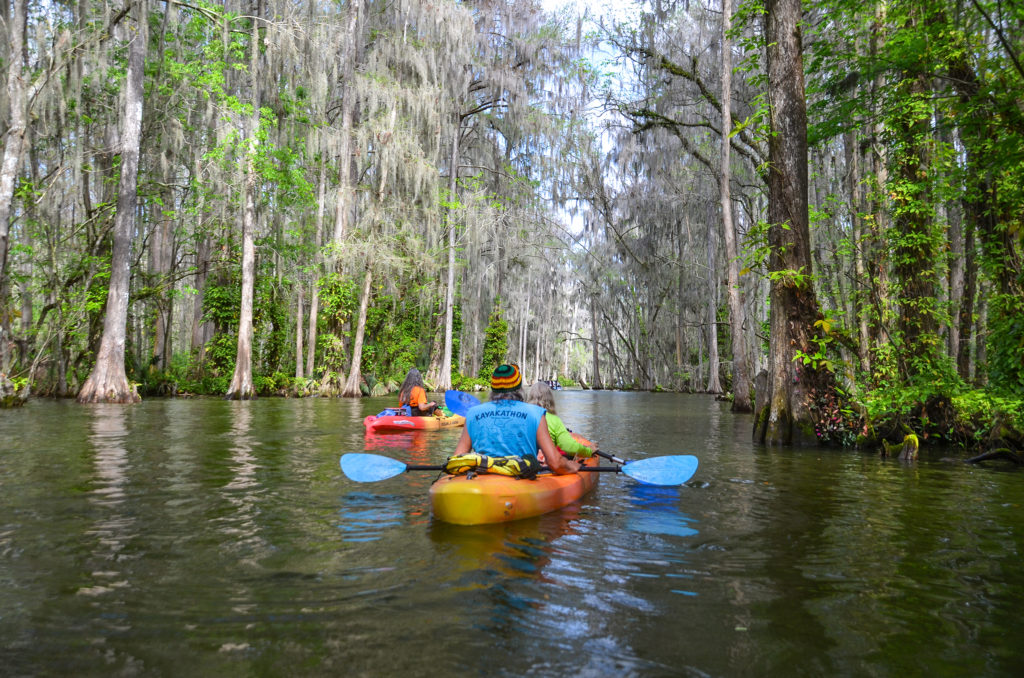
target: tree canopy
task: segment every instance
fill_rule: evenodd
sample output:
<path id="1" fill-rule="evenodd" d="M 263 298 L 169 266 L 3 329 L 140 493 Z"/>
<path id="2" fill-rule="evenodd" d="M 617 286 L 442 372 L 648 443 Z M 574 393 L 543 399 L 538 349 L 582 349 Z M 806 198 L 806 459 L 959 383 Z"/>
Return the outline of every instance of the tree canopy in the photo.
<path id="1" fill-rule="evenodd" d="M 121 401 L 171 394 L 346 396 L 392 392 L 410 367 L 419 367 L 433 388 L 475 388 L 498 361 L 518 362 L 528 381 L 553 378 L 587 387 L 725 393 L 740 409 L 794 417 L 795 429 L 761 438 L 769 442 L 854 443 L 915 433 L 961 444 L 1022 439 L 1024 408 L 1024 7 L 995 0 L 867 3 L 838 0 L 778 0 L 717 3 L 653 0 L 607 16 L 573 7 L 549 13 L 535 0 L 342 0 L 331 2 L 88 0 L 74 3 L 3 0 L 0 60 L 8 87 L 0 93 L 0 371 L 4 392 Z"/>

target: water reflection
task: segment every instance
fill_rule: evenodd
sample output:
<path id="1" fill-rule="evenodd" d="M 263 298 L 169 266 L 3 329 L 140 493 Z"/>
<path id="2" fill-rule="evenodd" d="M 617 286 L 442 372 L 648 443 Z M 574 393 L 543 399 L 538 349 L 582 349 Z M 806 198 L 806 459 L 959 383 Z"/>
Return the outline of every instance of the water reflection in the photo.
<path id="1" fill-rule="evenodd" d="M 626 512 L 625 527 L 635 532 L 690 537 L 700 533 L 688 524 L 693 520 L 679 509 L 685 489 L 673 487 L 658 487 L 636 483 L 632 483 L 629 490 L 629 508 Z"/>
<path id="2" fill-rule="evenodd" d="M 435 520 L 430 523 L 428 534 L 438 548 L 454 559 L 453 566 L 456 571 L 466 573 L 482 571 L 514 576 L 543 577 L 543 569 L 550 561 L 557 540 L 575 533 L 573 524 L 579 516 L 580 506 L 578 502 L 557 511 L 535 518 L 495 524 L 466 526 L 449 524 Z"/>
<path id="3" fill-rule="evenodd" d="M 422 430 L 415 430 L 386 432 L 368 431 L 365 435 L 364 448 L 366 452 L 382 454 L 394 457 L 413 464 L 427 464 L 430 437 L 438 435 L 434 432 L 429 432 Z"/>
<path id="4" fill-rule="evenodd" d="M 723 405 L 698 396 L 560 393 L 560 409 L 571 423 L 625 458 L 697 452 L 702 465 L 692 484 L 677 489 L 644 487 L 623 476 L 603 475 L 599 489 L 563 511 L 504 525 L 461 527 L 431 521 L 427 489 L 436 473 L 409 473 L 371 486 L 351 483 L 339 472 L 338 455 L 384 443 L 365 438 L 361 416 L 384 405 L 370 400 L 150 401 L 128 408 L 39 401 L 0 419 L 0 626 L 2 675 L 441 675 L 566 676 L 1021 675 L 1024 527 L 1024 484 L 1017 475 L 921 460 L 913 469 L 865 455 L 818 450 L 752 449 L 750 418 L 736 419 Z M 387 456 L 433 464 L 449 453 L 458 432 L 403 436 Z"/>
<path id="5" fill-rule="evenodd" d="M 93 568 L 89 574 L 96 583 L 78 588 L 78 595 L 97 596 L 129 586 L 127 574 L 122 570 L 123 551 L 135 535 L 133 514 L 124 507 L 128 487 L 129 456 L 124 444 L 128 438 L 127 409 L 124 405 L 97 404 L 90 406 L 92 416 L 89 440 L 93 450 L 93 487 L 88 499 L 96 508 L 96 520 L 86 534 L 96 539 L 92 554 Z"/>
<path id="6" fill-rule="evenodd" d="M 558 607 L 542 590 L 563 587 L 562 576 L 548 574 L 548 568 L 560 569 L 556 562 L 561 552 L 559 542 L 574 533 L 580 509 L 578 504 L 540 517 L 498 524 L 465 526 L 433 521 L 427 531 L 436 551 L 445 560 L 448 573 L 444 587 L 461 599 L 460 607 L 472 627 L 484 632 L 490 639 L 497 639 L 514 652 L 516 646 L 522 645 L 522 652 L 532 645 L 539 626 L 557 618 L 563 626 L 570 624 Z"/>
<path id="7" fill-rule="evenodd" d="M 232 401 L 227 403 L 231 417 L 227 437 L 230 442 L 228 464 L 229 480 L 221 489 L 220 494 L 230 507 L 222 512 L 216 521 L 218 528 L 227 539 L 222 541 L 222 548 L 243 559 L 256 557 L 258 551 L 266 547 L 266 540 L 262 537 L 259 520 L 265 496 L 258 475 L 261 467 L 254 453 L 254 448 L 262 444 L 252 436 L 253 408 L 262 404 L 252 401 Z"/>
<path id="8" fill-rule="evenodd" d="M 225 490 L 240 490 L 254 486 L 256 482 L 255 478 L 258 467 L 256 460 L 252 453 L 254 442 L 250 435 L 250 429 L 252 418 L 251 402 L 240 401 L 232 403 L 235 407 L 230 436 L 234 445 L 230 447 L 233 479 L 225 486 Z M 241 493 L 242 499 L 233 501 L 239 508 L 244 508 L 247 504 L 251 506 L 251 502 L 245 502 L 245 493 Z"/>
<path id="9" fill-rule="evenodd" d="M 342 532 L 342 540 L 348 542 L 358 542 L 375 541 L 381 539 L 385 532 L 402 524 L 405 510 L 406 498 L 402 496 L 381 494 L 366 492 L 350 492 L 343 497 L 339 515 L 338 529 Z"/>

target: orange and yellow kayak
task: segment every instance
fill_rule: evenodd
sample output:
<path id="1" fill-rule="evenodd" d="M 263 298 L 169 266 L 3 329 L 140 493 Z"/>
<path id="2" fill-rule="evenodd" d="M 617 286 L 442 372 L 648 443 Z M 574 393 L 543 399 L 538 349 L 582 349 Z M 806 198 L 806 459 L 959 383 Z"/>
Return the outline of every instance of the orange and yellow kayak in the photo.
<path id="1" fill-rule="evenodd" d="M 364 425 L 367 431 L 433 430 L 445 429 L 463 426 L 466 419 L 462 416 L 456 415 L 440 417 L 434 416 L 412 416 L 379 414 L 367 416 L 364 420 Z"/>
<path id="2" fill-rule="evenodd" d="M 504 522 L 536 516 L 561 508 L 581 498 L 596 486 L 600 474 L 592 472 L 564 475 L 542 474 L 531 480 L 495 474 L 461 475 L 444 475 L 432 485 L 429 491 L 433 516 L 444 522 L 467 525 Z M 597 458 L 588 458 L 582 462 L 590 466 L 597 466 Z"/>

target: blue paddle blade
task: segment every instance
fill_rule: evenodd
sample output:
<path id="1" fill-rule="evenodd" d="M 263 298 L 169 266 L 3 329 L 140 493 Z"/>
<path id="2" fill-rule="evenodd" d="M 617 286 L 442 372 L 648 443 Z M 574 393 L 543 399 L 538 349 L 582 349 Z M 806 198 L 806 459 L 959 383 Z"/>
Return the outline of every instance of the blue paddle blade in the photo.
<path id="1" fill-rule="evenodd" d="M 348 453 L 342 455 L 340 459 L 340 465 L 343 472 L 348 478 L 357 482 L 375 482 L 393 477 L 406 471 L 407 465 L 401 461 L 380 455 L 361 453 Z"/>
<path id="2" fill-rule="evenodd" d="M 478 398 L 468 393 L 455 390 L 450 390 L 445 392 L 445 403 L 447 408 L 455 414 L 464 417 L 470 408 L 481 403 Z"/>
<path id="3" fill-rule="evenodd" d="M 640 482 L 645 484 L 667 486 L 683 484 L 693 476 L 698 466 L 698 458 L 692 455 L 676 455 L 674 456 L 661 456 L 629 462 L 622 466 L 622 472 Z"/>

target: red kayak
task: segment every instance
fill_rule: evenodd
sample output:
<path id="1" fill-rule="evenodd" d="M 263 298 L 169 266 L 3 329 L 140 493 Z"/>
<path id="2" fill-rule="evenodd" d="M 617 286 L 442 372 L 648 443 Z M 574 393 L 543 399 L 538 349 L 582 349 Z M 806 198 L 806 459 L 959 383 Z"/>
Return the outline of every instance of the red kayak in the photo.
<path id="1" fill-rule="evenodd" d="M 364 425 L 368 431 L 436 430 L 460 427 L 465 424 L 465 417 L 457 415 L 439 417 L 435 416 L 408 416 L 395 409 L 389 408 L 376 415 L 369 415 L 364 420 Z"/>

